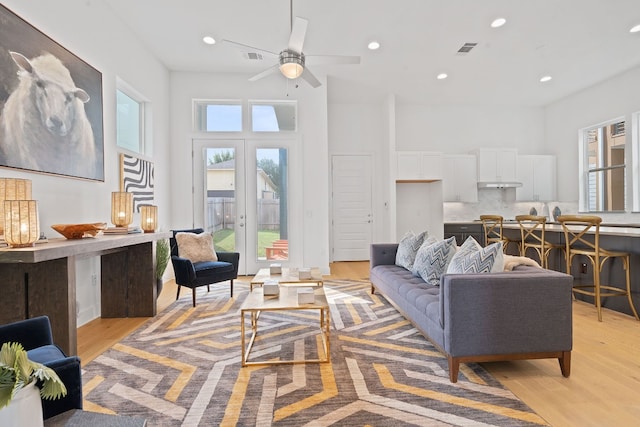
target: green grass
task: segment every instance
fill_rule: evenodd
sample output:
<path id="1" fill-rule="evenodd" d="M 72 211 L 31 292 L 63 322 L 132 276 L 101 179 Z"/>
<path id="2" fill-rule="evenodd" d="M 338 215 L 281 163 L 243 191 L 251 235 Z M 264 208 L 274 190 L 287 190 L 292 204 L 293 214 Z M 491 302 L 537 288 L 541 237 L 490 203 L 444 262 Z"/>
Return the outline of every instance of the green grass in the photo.
<path id="1" fill-rule="evenodd" d="M 213 233 L 214 246 L 216 250 L 227 252 L 231 252 L 235 251 L 235 234 L 234 230 L 230 229 L 223 229 L 217 231 Z"/>
<path id="2" fill-rule="evenodd" d="M 215 249 L 221 251 L 235 251 L 235 231 L 231 229 L 224 229 L 214 232 L 213 237 Z M 278 230 L 262 230 L 258 232 L 258 257 L 263 259 L 266 255 L 265 248 L 271 246 L 272 242 L 280 239 L 280 234 Z"/>

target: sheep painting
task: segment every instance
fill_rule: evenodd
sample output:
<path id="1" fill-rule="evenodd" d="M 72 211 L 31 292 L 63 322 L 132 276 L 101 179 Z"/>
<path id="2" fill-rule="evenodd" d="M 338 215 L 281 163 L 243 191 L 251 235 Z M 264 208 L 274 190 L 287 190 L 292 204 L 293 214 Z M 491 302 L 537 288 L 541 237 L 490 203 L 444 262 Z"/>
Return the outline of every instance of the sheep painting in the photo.
<path id="1" fill-rule="evenodd" d="M 90 98 L 86 91 L 76 86 L 67 67 L 56 57 L 48 53 L 30 59 L 17 52 L 8 52 L 18 68 L 18 84 L 7 99 L 0 117 L 0 163 L 8 166 L 81 177 L 94 178 L 102 171 L 96 171 L 97 151 L 91 124 L 87 117 L 84 106 Z"/>

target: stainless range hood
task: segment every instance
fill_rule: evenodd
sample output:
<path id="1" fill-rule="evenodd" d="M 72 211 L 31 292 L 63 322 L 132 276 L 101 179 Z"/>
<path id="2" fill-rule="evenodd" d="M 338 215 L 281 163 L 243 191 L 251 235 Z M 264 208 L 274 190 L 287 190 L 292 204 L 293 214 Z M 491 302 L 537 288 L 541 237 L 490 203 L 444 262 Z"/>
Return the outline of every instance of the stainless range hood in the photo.
<path id="1" fill-rule="evenodd" d="M 478 189 L 489 188 L 501 189 L 506 188 L 514 188 L 521 187 L 523 183 L 517 182 L 478 182 L 477 185 Z"/>

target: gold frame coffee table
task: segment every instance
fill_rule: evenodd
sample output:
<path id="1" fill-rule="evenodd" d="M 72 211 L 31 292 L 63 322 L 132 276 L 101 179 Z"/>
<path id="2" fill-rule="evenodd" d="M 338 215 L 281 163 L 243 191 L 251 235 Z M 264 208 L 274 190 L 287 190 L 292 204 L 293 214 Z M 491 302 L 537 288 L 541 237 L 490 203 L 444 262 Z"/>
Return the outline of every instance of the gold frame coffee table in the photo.
<path id="1" fill-rule="evenodd" d="M 258 272 L 252 279 L 250 283 L 250 291 L 252 291 L 254 286 L 262 286 L 266 281 L 271 280 L 277 281 L 281 284 L 298 285 L 304 284 L 311 285 L 315 284 L 321 287 L 323 286 L 323 277 L 319 268 L 311 268 L 311 278 L 304 279 L 300 279 L 298 275 L 297 269 L 293 269 L 285 267 L 281 267 L 282 274 L 270 274 L 270 268 L 261 268 Z"/>
<path id="2" fill-rule="evenodd" d="M 263 288 L 258 288 L 250 292 L 240 309 L 241 321 L 241 359 L 243 367 L 253 365 L 267 365 L 313 363 L 325 363 L 330 361 L 330 318 L 329 307 L 323 287 L 314 287 L 314 303 L 298 304 L 298 286 L 281 286 L 279 296 L 263 296 Z M 319 322 L 325 358 L 293 360 L 258 361 L 249 361 L 249 357 L 258 332 L 258 319 L 262 311 L 285 311 L 288 310 L 319 310 Z M 246 344 L 245 318 L 246 314 L 250 314 L 252 334 L 248 344 Z"/>

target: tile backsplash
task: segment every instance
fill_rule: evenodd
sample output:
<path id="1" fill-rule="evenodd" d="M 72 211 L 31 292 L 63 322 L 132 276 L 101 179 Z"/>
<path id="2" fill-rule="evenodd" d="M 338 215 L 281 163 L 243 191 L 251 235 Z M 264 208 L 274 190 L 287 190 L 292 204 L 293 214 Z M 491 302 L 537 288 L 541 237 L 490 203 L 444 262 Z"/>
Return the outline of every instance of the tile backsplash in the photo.
<path id="1" fill-rule="evenodd" d="M 481 214 L 500 214 L 506 219 L 514 219 L 516 215 L 528 214 L 533 206 L 540 216 L 543 212 L 543 202 L 520 202 L 515 199 L 515 188 L 508 188 L 504 189 L 478 189 L 478 203 L 445 202 L 443 206 L 443 216 L 444 222 L 460 222 L 478 220 Z M 629 224 L 640 224 L 640 213 L 610 213 L 608 214 L 597 214 L 603 218 L 603 222 Z M 573 202 L 548 202 L 547 206 L 552 220 L 552 211 L 557 205 L 563 214 L 578 214 L 578 201 Z"/>

